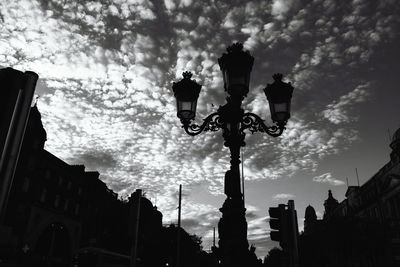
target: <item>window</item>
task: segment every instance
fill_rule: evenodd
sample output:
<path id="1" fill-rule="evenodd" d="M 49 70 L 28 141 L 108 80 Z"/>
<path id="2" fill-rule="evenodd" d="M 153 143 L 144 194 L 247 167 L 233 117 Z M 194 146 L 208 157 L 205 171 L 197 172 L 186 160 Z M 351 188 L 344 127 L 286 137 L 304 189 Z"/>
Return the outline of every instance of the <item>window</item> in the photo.
<path id="1" fill-rule="evenodd" d="M 80 206 L 79 204 L 76 204 L 75 209 L 75 215 L 78 215 Z"/>
<path id="2" fill-rule="evenodd" d="M 390 203 L 391 202 L 387 201 L 383 204 L 385 204 L 386 210 L 386 218 L 391 218 L 392 213 Z"/>
<path id="3" fill-rule="evenodd" d="M 58 186 L 61 186 L 63 182 L 63 178 L 60 176 L 59 175 Z"/>
<path id="4" fill-rule="evenodd" d="M 26 176 L 24 179 L 22 187 L 22 191 L 24 192 L 28 192 L 30 183 L 30 181 L 29 177 Z"/>
<path id="5" fill-rule="evenodd" d="M 51 177 L 51 171 L 50 170 L 46 170 L 45 174 L 45 178 L 48 179 Z"/>
<path id="6" fill-rule="evenodd" d="M 45 202 L 47 194 L 47 189 L 44 188 L 42 191 L 40 199 L 40 202 L 43 202 L 41 203 Z"/>
<path id="7" fill-rule="evenodd" d="M 60 200 L 60 195 L 56 195 L 55 202 L 54 201 L 54 206 L 57 208 L 59 206 Z"/>
<path id="8" fill-rule="evenodd" d="M 380 216 L 379 215 L 378 207 L 375 207 L 374 209 L 374 213 L 375 217 L 379 219 Z"/>
<path id="9" fill-rule="evenodd" d="M 70 181 L 68 181 L 67 188 L 69 190 L 70 190 L 72 186 L 72 182 Z"/>
<path id="10" fill-rule="evenodd" d="M 391 204 L 392 218 L 398 218 L 398 211 L 396 206 L 396 202 L 394 198 L 391 198 L 390 203 Z"/>
<path id="11" fill-rule="evenodd" d="M 64 203 L 64 211 L 67 211 L 68 209 L 69 204 L 69 200 L 67 198 Z"/>
<path id="12" fill-rule="evenodd" d="M 78 195 L 81 195 L 82 193 L 82 188 L 80 186 L 78 189 Z"/>

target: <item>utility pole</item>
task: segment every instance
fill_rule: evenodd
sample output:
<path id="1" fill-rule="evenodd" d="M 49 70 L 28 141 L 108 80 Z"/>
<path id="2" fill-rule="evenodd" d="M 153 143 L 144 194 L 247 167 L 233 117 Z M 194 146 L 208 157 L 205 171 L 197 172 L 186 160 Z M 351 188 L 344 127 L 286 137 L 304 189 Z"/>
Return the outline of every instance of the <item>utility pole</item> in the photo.
<path id="1" fill-rule="evenodd" d="M 217 267 L 218 265 L 218 252 L 215 241 L 216 241 L 216 234 L 215 227 L 213 227 L 213 245 L 211 249 L 213 257 L 214 263 L 214 267 Z"/>
<path id="2" fill-rule="evenodd" d="M 289 236 L 291 240 L 289 241 L 290 247 L 289 251 L 290 257 L 290 266 L 293 267 L 299 267 L 299 263 L 298 244 L 298 231 L 297 214 L 295 209 L 294 200 L 289 200 L 288 203 L 288 211 L 287 209 L 288 214 L 289 226 L 289 230 L 291 234 Z"/>
<path id="3" fill-rule="evenodd" d="M 135 217 L 136 219 L 134 232 L 134 236 L 131 254 L 131 267 L 136 267 L 137 257 L 137 251 L 139 234 L 140 214 L 140 206 L 141 202 L 142 190 L 141 189 L 137 189 L 136 192 L 136 198 L 137 198 L 135 202 L 137 203 L 137 207 Z"/>
<path id="4" fill-rule="evenodd" d="M 215 248 L 215 227 L 213 227 L 213 245 Z"/>
<path id="5" fill-rule="evenodd" d="M 355 168 L 357 180 L 358 188 L 360 186 L 359 177 L 357 168 Z"/>
<path id="6" fill-rule="evenodd" d="M 242 162 L 241 161 L 242 172 L 242 188 L 243 202 L 245 206 L 245 194 L 244 179 L 244 164 L 243 151 L 241 154 Z"/>
<path id="7" fill-rule="evenodd" d="M 179 198 L 178 215 L 178 220 L 177 237 L 177 254 L 176 263 L 176 267 L 180 267 L 180 240 L 181 222 L 181 207 L 182 189 L 182 185 L 180 185 L 179 188 Z"/>

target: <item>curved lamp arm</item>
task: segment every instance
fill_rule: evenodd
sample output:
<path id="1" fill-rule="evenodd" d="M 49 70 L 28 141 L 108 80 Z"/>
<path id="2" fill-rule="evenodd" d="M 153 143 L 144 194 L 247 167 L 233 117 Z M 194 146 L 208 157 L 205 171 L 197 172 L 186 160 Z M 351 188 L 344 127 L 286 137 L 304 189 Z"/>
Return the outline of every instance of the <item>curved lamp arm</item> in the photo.
<path id="1" fill-rule="evenodd" d="M 258 132 L 264 132 L 271 136 L 276 137 L 280 136 L 285 128 L 285 124 L 281 124 L 270 126 L 266 126 L 261 118 L 257 115 L 253 113 L 248 112 L 243 115 L 241 125 L 240 131 L 244 131 L 245 129 L 249 129 L 251 133 Z"/>
<path id="2" fill-rule="evenodd" d="M 191 121 L 187 120 L 181 120 L 183 126 L 181 126 L 185 129 L 186 133 L 192 136 L 198 135 L 199 134 L 203 131 L 217 131 L 221 128 L 223 127 L 223 123 L 218 113 L 218 111 L 207 116 L 203 121 L 202 125 L 198 125 L 194 123 L 192 125 Z"/>

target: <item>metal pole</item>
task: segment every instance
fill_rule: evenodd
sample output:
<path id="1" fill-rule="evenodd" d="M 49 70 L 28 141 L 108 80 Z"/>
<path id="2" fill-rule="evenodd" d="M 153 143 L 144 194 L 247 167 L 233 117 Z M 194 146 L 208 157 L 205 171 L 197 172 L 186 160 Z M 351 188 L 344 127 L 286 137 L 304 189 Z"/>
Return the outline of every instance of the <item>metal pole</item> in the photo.
<path id="1" fill-rule="evenodd" d="M 9 129 L 7 135 L 2 155 L 0 161 L 0 179 L 2 183 L 0 187 L 0 224 L 4 223 L 7 204 L 12 185 L 15 172 L 27 124 L 30 112 L 30 108 L 38 78 L 38 74 L 28 71 L 19 77 L 12 77 L 16 79 L 24 79 L 23 88 L 20 88 Z"/>
<path id="2" fill-rule="evenodd" d="M 216 237 L 215 227 L 213 227 L 213 245 L 212 250 L 214 262 L 214 266 L 217 267 L 218 265 L 218 260 L 216 247 L 215 243 Z"/>
<path id="3" fill-rule="evenodd" d="M 215 227 L 213 227 L 213 245 L 215 248 Z"/>
<path id="4" fill-rule="evenodd" d="M 242 151 L 241 156 L 242 160 L 241 161 L 242 165 L 241 163 L 242 171 L 242 190 L 243 200 L 244 206 L 245 204 L 245 194 L 244 179 L 244 162 L 243 153 Z"/>
<path id="5" fill-rule="evenodd" d="M 176 267 L 180 267 L 180 240 L 181 222 L 181 207 L 182 189 L 182 185 L 180 185 L 179 188 L 179 198 L 178 215 L 178 220 L 177 237 L 177 254 L 176 263 Z"/>
<path id="6" fill-rule="evenodd" d="M 289 200 L 288 203 L 288 207 L 290 224 L 289 225 L 291 226 L 290 233 L 291 231 L 290 237 L 293 239 L 289 242 L 291 243 L 290 252 L 290 257 L 291 267 L 298 267 L 299 265 L 298 243 L 298 230 L 297 217 L 293 200 Z"/>
<path id="7" fill-rule="evenodd" d="M 132 249 L 131 254 L 131 267 L 136 267 L 137 256 L 138 238 L 139 233 L 140 213 L 140 207 L 142 191 L 141 189 L 137 189 L 136 191 L 137 195 L 137 201 L 136 199 L 137 204 L 136 215 L 136 220 L 134 232 L 134 237 Z"/>
<path id="8" fill-rule="evenodd" d="M 358 188 L 360 186 L 359 179 L 358 171 L 357 168 L 355 168 L 357 179 Z"/>

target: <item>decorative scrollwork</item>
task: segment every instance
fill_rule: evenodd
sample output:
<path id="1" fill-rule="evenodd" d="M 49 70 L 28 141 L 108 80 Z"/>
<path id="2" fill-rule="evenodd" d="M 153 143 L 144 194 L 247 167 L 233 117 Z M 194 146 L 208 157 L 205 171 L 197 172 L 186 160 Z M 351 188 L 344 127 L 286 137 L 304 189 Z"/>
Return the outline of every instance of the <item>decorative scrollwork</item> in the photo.
<path id="1" fill-rule="evenodd" d="M 275 137 L 279 136 L 283 133 L 284 127 L 285 129 L 284 125 L 277 125 L 267 126 L 265 125 L 263 120 L 257 115 L 253 113 L 248 113 L 243 114 L 240 130 L 242 133 L 246 129 L 248 129 L 251 133 L 260 132 L 264 132 L 271 136 Z"/>
<path id="2" fill-rule="evenodd" d="M 183 125 L 182 127 L 185 129 L 186 133 L 192 136 L 198 135 L 199 134 L 203 131 L 217 131 L 221 128 L 223 127 L 223 123 L 218 113 L 216 112 L 215 112 L 206 117 L 203 121 L 202 125 L 198 125 L 189 121 L 182 121 Z"/>

